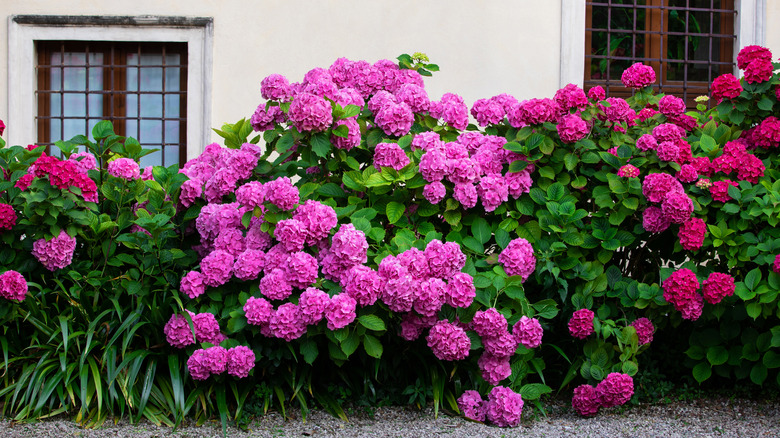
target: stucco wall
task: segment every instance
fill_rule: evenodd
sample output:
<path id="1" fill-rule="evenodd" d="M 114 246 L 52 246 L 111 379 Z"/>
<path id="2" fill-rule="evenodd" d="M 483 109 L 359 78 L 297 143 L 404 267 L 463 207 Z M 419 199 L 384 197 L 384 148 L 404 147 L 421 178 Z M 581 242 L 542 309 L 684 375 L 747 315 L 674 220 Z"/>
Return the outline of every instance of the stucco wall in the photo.
<path id="1" fill-rule="evenodd" d="M 773 51 L 775 62 L 780 56 L 780 27 L 778 27 L 778 23 L 780 23 L 780 0 L 766 0 L 767 6 L 766 35 L 766 47 Z"/>
<path id="2" fill-rule="evenodd" d="M 382 58 L 393 59 L 401 53 L 425 52 L 442 70 L 427 81 L 426 87 L 431 98 L 438 99 L 445 91 L 461 94 L 469 105 L 476 99 L 506 92 L 520 98 L 551 97 L 558 88 L 560 63 L 560 2 L 531 0 L 494 1 L 486 0 L 284 0 L 190 0 L 186 1 L 136 0 L 128 2 L 86 0 L 0 0 L 0 9 L 6 17 L 0 20 L 0 34 L 6 42 L 8 38 L 8 16 L 23 14 L 59 15 L 176 15 L 214 17 L 212 107 L 212 127 L 250 116 L 260 101 L 260 80 L 271 73 L 281 73 L 293 81 L 299 81 L 308 70 L 314 67 L 328 67 L 336 58 L 363 59 L 372 62 Z M 0 43 L 0 120 L 9 111 L 7 95 L 7 46 Z"/>

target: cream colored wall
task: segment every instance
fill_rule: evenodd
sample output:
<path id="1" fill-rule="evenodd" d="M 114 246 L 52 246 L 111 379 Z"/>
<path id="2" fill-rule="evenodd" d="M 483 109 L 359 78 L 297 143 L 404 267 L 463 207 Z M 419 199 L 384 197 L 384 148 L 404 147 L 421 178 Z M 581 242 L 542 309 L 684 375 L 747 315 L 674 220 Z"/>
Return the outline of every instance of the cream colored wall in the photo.
<path id="1" fill-rule="evenodd" d="M 776 62 L 780 56 L 780 27 L 778 27 L 778 23 L 780 23 L 780 0 L 766 0 L 767 18 L 765 27 L 766 29 L 766 47 L 773 51 L 774 59 Z"/>
<path id="2" fill-rule="evenodd" d="M 426 82 L 429 97 L 437 100 L 445 91 L 461 94 L 469 105 L 477 99 L 507 92 L 521 99 L 552 96 L 559 86 L 561 6 L 559 1 L 517 0 L 501 1 L 477 0 L 175 0 L 98 1 L 94 0 L 0 0 L 0 9 L 6 16 L 22 14 L 57 15 L 176 15 L 210 17 L 214 19 L 212 122 L 213 127 L 250 116 L 261 100 L 260 81 L 269 74 L 280 73 L 297 82 L 312 67 L 328 67 L 336 58 L 363 59 L 372 62 L 382 58 L 393 59 L 401 53 L 424 52 L 442 69 Z M 0 119 L 6 119 L 3 113 L 14 110 L 7 107 L 7 44 L 0 44 Z M 0 21 L 0 35 L 8 41 L 8 18 Z"/>

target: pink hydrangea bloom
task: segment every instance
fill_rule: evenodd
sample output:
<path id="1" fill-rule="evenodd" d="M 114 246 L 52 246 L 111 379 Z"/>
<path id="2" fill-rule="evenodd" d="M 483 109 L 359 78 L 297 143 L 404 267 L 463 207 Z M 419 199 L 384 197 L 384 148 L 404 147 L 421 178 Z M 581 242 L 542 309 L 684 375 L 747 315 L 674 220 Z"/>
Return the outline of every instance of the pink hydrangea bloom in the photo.
<path id="1" fill-rule="evenodd" d="M 375 122 L 384 132 L 387 135 L 399 137 L 405 135 L 409 132 L 414 121 L 414 114 L 411 108 L 406 103 L 400 102 L 396 103 L 388 101 L 383 104 L 375 114 Z"/>
<path id="2" fill-rule="evenodd" d="M 604 112 L 608 120 L 613 123 L 626 122 L 635 119 L 635 114 L 626 100 L 621 98 L 616 98 L 610 97 L 605 100 L 611 105 L 605 108 Z"/>
<path id="3" fill-rule="evenodd" d="M 246 234 L 245 239 L 246 248 L 249 249 L 264 251 L 271 247 L 272 239 L 270 235 L 262 231 L 260 221 L 256 221 L 251 225 Z"/>
<path id="4" fill-rule="evenodd" d="M 651 321 L 647 318 L 638 318 L 630 324 L 635 328 L 638 338 L 638 342 L 640 346 L 652 342 L 655 328 Z"/>
<path id="5" fill-rule="evenodd" d="M 643 228 L 647 231 L 653 233 L 659 233 L 665 231 L 671 223 L 670 218 L 664 214 L 661 208 L 653 206 L 648 206 L 643 212 L 642 218 L 643 220 Z"/>
<path id="6" fill-rule="evenodd" d="M 179 199 L 184 207 L 189 207 L 194 203 L 196 199 L 202 196 L 203 190 L 203 183 L 198 179 L 189 179 L 182 184 Z"/>
<path id="7" fill-rule="evenodd" d="M 94 155 L 88 152 L 79 152 L 71 155 L 67 160 L 74 163 L 76 167 L 77 171 L 83 174 L 87 174 L 89 170 L 97 169 L 97 161 Z"/>
<path id="8" fill-rule="evenodd" d="M 691 218 L 680 225 L 678 233 L 680 244 L 685 250 L 695 251 L 699 249 L 703 243 L 706 232 L 706 224 L 701 218 Z"/>
<path id="9" fill-rule="evenodd" d="M 588 309 L 580 309 L 574 312 L 568 324 L 569 331 L 572 336 L 580 339 L 584 339 L 594 333 L 594 322 L 595 313 Z"/>
<path id="10" fill-rule="evenodd" d="M 192 318 L 196 338 L 197 342 L 203 342 L 215 344 L 219 344 L 224 338 L 220 331 L 218 323 L 215 316 L 211 313 L 206 312 L 204 313 L 195 314 Z"/>
<path id="11" fill-rule="evenodd" d="M 331 136 L 331 143 L 337 148 L 345 150 L 350 150 L 354 147 L 359 146 L 361 141 L 361 133 L 360 128 L 355 118 L 349 118 L 336 121 L 334 125 L 334 129 L 340 126 L 346 126 L 348 130 L 346 137 L 341 137 L 334 135 Z"/>
<path id="12" fill-rule="evenodd" d="M 659 112 L 668 117 L 669 116 L 679 115 L 685 113 L 686 105 L 684 100 L 678 97 L 671 95 L 664 95 L 660 100 L 658 104 Z"/>
<path id="13" fill-rule="evenodd" d="M 590 100 L 597 101 L 601 101 L 605 100 L 606 96 L 606 93 L 603 87 L 599 86 L 591 87 L 588 91 L 588 97 Z"/>
<path id="14" fill-rule="evenodd" d="M 774 272 L 779 273 L 780 273 L 780 254 L 779 254 L 777 255 L 776 255 L 772 268 Z"/>
<path id="15" fill-rule="evenodd" d="M 462 97 L 456 94 L 450 93 L 445 93 L 442 97 L 440 101 L 431 103 L 429 110 L 430 115 L 459 130 L 463 130 L 467 127 L 469 110 Z"/>
<path id="16" fill-rule="evenodd" d="M 679 157 L 680 149 L 676 142 L 665 141 L 658 144 L 656 148 L 656 153 L 659 160 L 668 162 L 670 161 L 674 161 Z"/>
<path id="17" fill-rule="evenodd" d="M 466 157 L 456 158 L 451 158 L 447 160 L 448 175 L 447 176 L 448 180 L 456 184 L 469 184 L 474 183 L 479 179 L 480 171 L 479 167 L 476 161 L 467 156 Z M 464 148 L 465 155 L 468 155 Z"/>
<path id="18" fill-rule="evenodd" d="M 268 325 L 269 333 L 273 336 L 277 338 L 283 339 L 288 342 L 301 337 L 306 331 L 306 324 L 303 315 L 299 306 L 289 302 L 281 305 L 278 308 L 271 316 Z"/>
<path id="19" fill-rule="evenodd" d="M 445 153 L 443 149 L 430 149 L 421 156 L 419 167 L 420 173 L 427 182 L 436 182 L 441 180 L 448 174 L 448 161 Z"/>
<path id="20" fill-rule="evenodd" d="M 641 121 L 645 121 L 651 118 L 658 113 L 655 109 L 646 107 L 641 110 L 637 113 L 637 120 Z"/>
<path id="21" fill-rule="evenodd" d="M 17 217 L 16 213 L 11 205 L 3 203 L 0 203 L 0 229 L 11 230 L 16 223 Z"/>
<path id="22" fill-rule="evenodd" d="M 402 148 L 395 143 L 378 143 L 374 151 L 374 166 L 377 170 L 381 170 L 382 167 L 389 167 L 396 170 L 400 170 L 410 163 L 410 160 Z"/>
<path id="23" fill-rule="evenodd" d="M 234 191 L 238 180 L 237 174 L 230 168 L 219 168 L 206 182 L 203 193 L 207 201 L 213 203 L 221 203 L 224 196 Z"/>
<path id="24" fill-rule="evenodd" d="M 287 280 L 290 285 L 297 288 L 302 289 L 306 288 L 316 282 L 318 275 L 318 270 L 319 266 L 315 257 L 305 252 L 300 251 L 290 254 L 285 267 L 285 271 L 287 275 Z"/>
<path id="25" fill-rule="evenodd" d="M 288 101 L 292 94 L 292 90 L 288 81 L 287 78 L 279 74 L 271 74 L 263 79 L 261 82 L 261 95 L 265 100 Z"/>
<path id="26" fill-rule="evenodd" d="M 276 123 L 277 124 L 284 123 L 286 120 L 286 116 L 279 106 L 268 106 L 265 104 L 260 104 L 250 118 L 250 123 L 255 132 L 260 132 L 274 129 Z"/>
<path id="27" fill-rule="evenodd" d="M 561 140 L 565 143 L 574 143 L 587 136 L 590 130 L 588 125 L 578 114 L 571 114 L 565 116 L 560 119 L 557 125 L 557 131 Z"/>
<path id="28" fill-rule="evenodd" d="M 307 235 L 306 226 L 301 222 L 295 219 L 283 219 L 277 223 L 274 233 L 275 239 L 281 243 L 285 248 L 289 252 L 301 251 L 304 247 Z"/>
<path id="29" fill-rule="evenodd" d="M 494 211 L 497 207 L 508 200 L 508 187 L 503 177 L 499 175 L 488 175 L 481 178 L 477 186 L 477 190 L 479 197 L 486 212 Z"/>
<path id="30" fill-rule="evenodd" d="M 119 158 L 108 163 L 108 173 L 113 176 L 127 180 L 132 180 L 140 178 L 140 166 L 133 159 L 127 158 Z"/>
<path id="31" fill-rule="evenodd" d="M 186 317 L 182 314 L 174 314 L 165 325 L 163 330 L 167 341 L 171 346 L 178 348 L 182 348 L 195 343 L 195 338 Z M 190 315 L 191 318 L 195 316 L 192 312 L 187 311 Z"/>
<path id="32" fill-rule="evenodd" d="M 187 363 L 188 370 L 192 378 L 196 380 L 206 380 L 210 375 L 209 368 L 207 365 L 207 352 L 203 349 L 198 349 L 188 358 Z"/>
<path id="33" fill-rule="evenodd" d="M 724 99 L 733 99 L 739 96 L 743 90 L 739 80 L 732 73 L 728 73 L 719 76 L 712 81 L 711 92 L 712 99 L 719 103 Z"/>
<path id="34" fill-rule="evenodd" d="M 684 319 L 696 320 L 701 314 L 703 302 L 703 298 L 697 291 L 700 285 L 696 275 L 689 269 L 683 268 L 674 272 L 666 279 L 662 282 L 663 294 L 664 299 L 675 307 L 679 311 L 681 311 Z"/>
<path id="35" fill-rule="evenodd" d="M 703 297 L 709 304 L 718 304 L 723 298 L 734 295 L 735 290 L 735 285 L 734 278 L 727 274 L 715 272 L 712 272 L 703 283 Z"/>
<path id="36" fill-rule="evenodd" d="M 338 220 L 335 210 L 329 206 L 313 200 L 307 200 L 297 208 L 293 218 L 301 223 L 305 230 L 306 243 L 312 245 L 328 236 L 330 232 L 337 224 Z"/>
<path id="37" fill-rule="evenodd" d="M 633 379 L 628 374 L 620 373 L 611 373 L 597 385 L 596 390 L 599 397 L 600 405 L 607 408 L 622 405 L 630 400 L 634 391 Z"/>
<path id="38" fill-rule="evenodd" d="M 372 96 L 367 103 L 367 107 L 371 112 L 375 114 L 382 108 L 386 105 L 398 103 L 397 98 L 390 92 L 385 90 L 381 90 Z"/>
<path id="39" fill-rule="evenodd" d="M 637 178 L 640 172 L 638 168 L 630 164 L 627 164 L 621 167 L 620 167 L 617 173 L 617 176 L 622 177 L 633 178 Z"/>
<path id="40" fill-rule="evenodd" d="M 301 131 L 305 131 L 318 132 L 327 130 L 333 123 L 332 109 L 330 104 L 322 97 L 309 93 L 303 92 L 295 95 L 291 104 L 287 115 L 290 121 Z"/>
<path id="41" fill-rule="evenodd" d="M 435 181 L 425 185 L 423 188 L 423 195 L 425 199 L 432 204 L 437 204 L 443 200 L 446 194 L 446 188 L 443 183 L 439 181 Z"/>
<path id="42" fill-rule="evenodd" d="M 0 274 L 0 297 L 10 300 L 23 301 L 28 291 L 28 284 L 22 274 L 14 270 L 9 270 Z"/>
<path id="43" fill-rule="evenodd" d="M 300 196 L 297 188 L 292 183 L 288 177 L 281 177 L 264 184 L 265 192 L 265 200 L 273 204 L 282 210 L 292 210 L 295 205 L 300 201 Z"/>
<path id="44" fill-rule="evenodd" d="M 332 297 L 324 315 L 327 321 L 327 326 L 329 330 L 336 330 L 345 327 L 355 320 L 356 316 L 356 300 L 346 293 L 340 293 Z"/>
<path id="45" fill-rule="evenodd" d="M 492 124 L 498 124 L 502 122 L 505 115 L 505 111 L 502 105 L 498 102 L 492 99 L 479 99 L 472 105 L 471 112 L 472 116 L 476 119 L 478 124 L 483 127 Z"/>
<path id="46" fill-rule="evenodd" d="M 223 285 L 229 280 L 232 275 L 232 270 L 235 260 L 233 255 L 223 250 L 214 250 L 200 262 L 200 266 L 203 277 L 203 282 L 208 286 L 214 287 Z"/>
<path id="47" fill-rule="evenodd" d="M 624 85 L 629 88 L 640 89 L 652 84 L 656 81 L 656 74 L 653 68 L 650 66 L 645 65 L 641 63 L 635 63 L 622 72 L 621 80 Z"/>
<path id="48" fill-rule="evenodd" d="M 489 308 L 484 311 L 480 310 L 475 313 L 472 322 L 472 326 L 475 332 L 482 338 L 497 337 L 508 331 L 508 323 L 505 317 L 494 308 Z"/>
<path id="49" fill-rule="evenodd" d="M 253 249 L 246 249 L 245 251 L 238 255 L 233 267 L 233 272 L 236 278 L 246 281 L 257 279 L 264 266 L 265 259 L 265 255 L 261 250 Z"/>
<path id="50" fill-rule="evenodd" d="M 254 208 L 263 205 L 265 194 L 265 189 L 262 183 L 258 181 L 251 181 L 240 186 L 236 191 L 236 199 L 240 205 Z"/>
<path id="51" fill-rule="evenodd" d="M 427 280 L 431 275 L 431 273 L 427 258 L 424 252 L 414 247 L 413 247 L 399 254 L 396 259 L 401 266 L 405 267 L 410 275 L 417 280 Z"/>
<path id="52" fill-rule="evenodd" d="M 243 346 L 237 346 L 227 350 L 227 373 L 238 378 L 246 378 L 254 367 L 256 358 L 254 352 L 249 347 Z"/>
<path id="53" fill-rule="evenodd" d="M 730 185 L 736 187 L 739 185 L 736 182 L 728 180 L 719 181 L 713 182 L 710 188 L 710 193 L 714 201 L 724 202 L 724 203 L 729 201 L 732 199 L 728 192 L 728 188 Z"/>
<path id="54" fill-rule="evenodd" d="M 465 359 L 468 355 L 471 344 L 470 340 L 465 331 L 460 327 L 445 320 L 441 320 L 432 327 L 426 339 L 428 345 L 436 357 L 442 360 L 452 361 Z"/>
<path id="55" fill-rule="evenodd" d="M 663 214 L 673 223 L 681 224 L 685 222 L 690 218 L 694 208 L 693 203 L 689 196 L 684 193 L 676 192 L 670 192 L 664 199 L 661 206 Z"/>
<path id="56" fill-rule="evenodd" d="M 744 71 L 744 79 L 748 84 L 761 83 L 770 80 L 772 76 L 774 68 L 772 62 L 768 60 L 758 59 L 750 62 Z"/>
<path id="57" fill-rule="evenodd" d="M 596 416 L 600 407 L 600 402 L 598 394 L 595 387 L 587 384 L 583 384 L 574 389 L 572 400 L 572 408 L 580 415 L 586 417 Z"/>
<path id="58" fill-rule="evenodd" d="M 203 294 L 206 286 L 203 282 L 203 276 L 200 272 L 194 271 L 190 271 L 181 279 L 180 286 L 180 291 L 187 295 L 189 298 L 194 299 Z"/>
<path id="59" fill-rule="evenodd" d="M 507 183 L 509 194 L 515 199 L 519 198 L 522 194 L 530 192 L 531 185 L 533 184 L 528 168 L 527 168 L 519 172 L 508 173 L 504 176 Z"/>
<path id="60" fill-rule="evenodd" d="M 450 242 L 442 243 L 439 239 L 434 239 L 427 244 L 424 253 L 427 259 L 431 275 L 445 280 L 449 280 L 465 266 L 466 261 L 466 257 L 460 249 L 460 245 L 455 242 Z"/>
<path id="61" fill-rule="evenodd" d="M 444 146 L 444 143 L 441 139 L 439 133 L 431 131 L 424 131 L 426 132 L 419 133 L 415 135 L 412 140 L 411 145 L 412 150 L 420 149 L 426 151 L 439 148 Z M 461 136 L 465 134 L 464 132 Z"/>
<path id="62" fill-rule="evenodd" d="M 521 421 L 524 403 L 521 395 L 515 392 L 511 388 L 500 386 L 495 386 L 489 394 L 486 406 L 486 418 L 495 425 L 501 427 L 515 427 L 519 425 Z"/>
<path id="63" fill-rule="evenodd" d="M 758 184 L 760 178 L 764 176 L 765 166 L 761 159 L 752 154 L 745 154 L 742 158 L 741 165 L 737 167 L 737 179 L 747 181 L 753 184 Z"/>
<path id="64" fill-rule="evenodd" d="M 243 308 L 246 317 L 249 324 L 256 325 L 263 325 L 268 324 L 274 311 L 273 307 L 270 302 L 263 298 L 249 297 Z"/>
<path id="65" fill-rule="evenodd" d="M 557 104 L 558 104 L 562 111 L 568 111 L 573 108 L 585 108 L 588 104 L 588 99 L 584 91 L 578 86 L 574 84 L 568 84 L 563 88 L 558 90 L 553 98 Z"/>
<path id="66" fill-rule="evenodd" d="M 770 50 L 764 47 L 756 45 L 748 45 L 741 49 L 737 56 L 737 62 L 738 68 L 742 70 L 746 69 L 751 62 L 755 60 L 759 60 L 772 61 L 772 54 Z"/>
<path id="67" fill-rule="evenodd" d="M 478 360 L 478 365 L 481 371 L 481 375 L 485 381 L 492 385 L 496 385 L 511 375 L 510 356 L 500 357 L 494 356 L 486 352 L 484 352 Z"/>
<path id="68" fill-rule="evenodd" d="M 276 268 L 266 274 L 260 281 L 259 289 L 264 296 L 272 300 L 283 300 L 290 296 L 292 292 L 292 286 L 288 280 L 288 274 L 284 269 Z"/>
<path id="69" fill-rule="evenodd" d="M 485 351 L 490 354 L 497 357 L 512 356 L 517 349 L 519 343 L 515 337 L 507 331 L 502 331 L 496 336 L 483 337 L 482 341 Z"/>
<path id="70" fill-rule="evenodd" d="M 543 334 L 543 330 L 539 321 L 535 318 L 530 318 L 524 315 L 523 315 L 517 323 L 513 326 L 512 331 L 513 334 L 518 343 L 530 349 L 535 348 L 541 345 Z"/>
<path id="71" fill-rule="evenodd" d="M 31 174 L 25 174 L 18 179 L 15 184 L 14 187 L 16 187 L 23 191 L 27 190 L 35 177 Z"/>
<path id="72" fill-rule="evenodd" d="M 653 137 L 659 142 L 669 141 L 671 142 L 675 142 L 683 137 L 683 133 L 682 133 L 680 128 L 673 124 L 669 123 L 660 124 L 653 128 L 652 133 Z"/>
<path id="73" fill-rule="evenodd" d="M 423 87 L 416 84 L 408 83 L 400 86 L 394 93 L 398 101 L 406 103 L 414 113 L 422 113 L 427 111 L 430 105 L 430 100 L 427 93 Z"/>
<path id="74" fill-rule="evenodd" d="M 464 417 L 474 421 L 482 422 L 485 420 L 486 412 L 486 404 L 478 392 L 474 390 L 466 390 L 457 400 L 457 404 L 459 409 Z"/>
<path id="75" fill-rule="evenodd" d="M 302 315 L 303 322 L 308 325 L 318 324 L 324 316 L 330 304 L 330 298 L 328 294 L 317 288 L 310 287 L 300 294 L 299 305 Z"/>
<path id="76" fill-rule="evenodd" d="M 476 288 L 475 288 L 472 276 L 466 273 L 458 272 L 452 276 L 448 282 L 445 294 L 445 300 L 448 305 L 458 308 L 468 308 L 472 303 L 476 295 Z"/>
<path id="77" fill-rule="evenodd" d="M 33 246 L 32 253 L 43 266 L 50 271 L 54 271 L 65 267 L 71 264 L 76 245 L 76 238 L 69 236 L 65 230 L 61 230 L 59 235 L 50 240 L 42 239 L 34 241 Z"/>
<path id="78" fill-rule="evenodd" d="M 214 242 L 213 248 L 216 250 L 221 250 L 226 252 L 235 257 L 245 250 L 245 245 L 243 233 L 239 230 L 235 228 L 227 228 L 220 231 Z"/>
<path id="79" fill-rule="evenodd" d="M 508 120 L 513 127 L 520 127 L 530 125 L 536 125 L 548 122 L 553 122 L 557 120 L 560 109 L 557 103 L 553 100 L 548 98 L 542 99 L 532 99 L 521 102 L 508 113 Z"/>
<path id="80" fill-rule="evenodd" d="M 388 278 L 381 293 L 381 298 L 391 311 L 399 313 L 411 311 L 413 307 L 419 285 L 412 277 L 405 268 L 401 267 L 402 273 L 392 278 Z"/>
<path id="81" fill-rule="evenodd" d="M 653 135 L 647 134 L 643 134 L 637 141 L 636 145 L 637 149 L 642 151 L 655 150 L 659 144 L 656 139 Z"/>
<path id="82" fill-rule="evenodd" d="M 433 326 L 437 321 L 436 317 L 422 317 L 412 312 L 408 312 L 403 315 L 400 327 L 400 331 L 399 335 L 404 339 L 408 341 L 412 341 L 418 339 L 424 330 Z"/>
<path id="83" fill-rule="evenodd" d="M 499 255 L 498 262 L 502 264 L 506 273 L 511 276 L 518 275 L 522 276 L 522 281 L 526 281 L 530 275 L 534 272 L 536 265 L 536 259 L 533 248 L 527 240 L 522 238 L 518 238 L 511 241 L 507 246 Z"/>
<path id="84" fill-rule="evenodd" d="M 684 190 L 680 182 L 671 175 L 664 173 L 650 173 L 643 179 L 642 190 L 645 197 L 651 202 L 657 203 L 662 202 L 667 195 L 673 192 L 684 193 Z"/>
<path id="85" fill-rule="evenodd" d="M 691 183 L 696 181 L 698 177 L 698 172 L 697 174 L 696 167 L 692 164 L 683 164 L 680 169 L 675 175 L 678 180 L 685 183 Z"/>
<path id="86" fill-rule="evenodd" d="M 434 277 L 422 280 L 419 287 L 416 291 L 416 296 L 414 301 L 413 308 L 417 313 L 423 316 L 436 316 L 440 310 L 445 301 L 446 284 L 443 280 Z"/>

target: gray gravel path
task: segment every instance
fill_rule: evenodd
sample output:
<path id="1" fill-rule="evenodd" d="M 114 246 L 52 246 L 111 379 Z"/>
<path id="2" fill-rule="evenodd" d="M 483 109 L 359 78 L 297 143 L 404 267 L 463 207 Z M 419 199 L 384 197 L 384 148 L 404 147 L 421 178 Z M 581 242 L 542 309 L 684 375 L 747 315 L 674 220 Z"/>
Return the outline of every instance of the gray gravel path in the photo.
<path id="1" fill-rule="evenodd" d="M 228 428 L 228 437 L 304 438 L 347 437 L 535 437 L 725 437 L 780 437 L 780 400 L 756 401 L 737 399 L 703 399 L 662 405 L 648 405 L 613 409 L 601 412 L 598 416 L 588 419 L 578 417 L 564 404 L 549 406 L 549 417 L 534 417 L 531 409 L 526 409 L 522 425 L 513 429 L 500 429 L 444 415 L 434 420 L 432 409 L 418 411 L 406 408 L 377 408 L 373 416 L 353 415 L 348 423 L 318 411 L 312 412 L 305 423 L 300 418 L 284 421 L 276 412 L 252 423 L 246 431 L 234 428 Z M 0 437 L 96 437 L 132 437 L 137 438 L 170 437 L 190 438 L 221 437 L 221 428 L 218 422 L 209 423 L 201 427 L 187 425 L 175 431 L 145 423 L 135 426 L 122 422 L 118 424 L 108 423 L 97 430 L 84 430 L 66 418 L 32 423 L 11 424 L 8 420 L 0 421 Z"/>

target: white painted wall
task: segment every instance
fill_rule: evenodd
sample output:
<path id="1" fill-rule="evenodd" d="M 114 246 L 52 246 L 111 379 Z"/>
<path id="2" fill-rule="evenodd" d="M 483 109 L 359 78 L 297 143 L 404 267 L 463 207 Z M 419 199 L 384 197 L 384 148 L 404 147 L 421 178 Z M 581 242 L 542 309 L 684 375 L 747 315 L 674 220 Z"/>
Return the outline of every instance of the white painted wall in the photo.
<path id="1" fill-rule="evenodd" d="M 214 17 L 211 123 L 213 127 L 250 116 L 260 101 L 260 81 L 269 74 L 280 73 L 297 82 L 313 67 L 327 67 L 339 57 L 372 62 L 382 58 L 393 59 L 401 53 L 424 52 L 442 69 L 425 82 L 431 99 L 438 99 L 445 91 L 461 94 L 469 105 L 477 99 L 507 92 L 520 99 L 535 97 L 552 97 L 559 86 L 561 5 L 559 1 L 515 0 L 498 1 L 482 0 L 289 0 L 135 0 L 127 2 L 88 0 L 0 0 L 0 36 L 4 42 L 8 40 L 8 16 L 26 14 L 53 15 L 160 15 Z M 8 55 L 7 44 L 0 44 L 0 120 L 14 109 L 8 107 Z"/>

